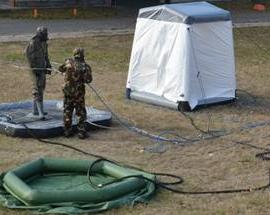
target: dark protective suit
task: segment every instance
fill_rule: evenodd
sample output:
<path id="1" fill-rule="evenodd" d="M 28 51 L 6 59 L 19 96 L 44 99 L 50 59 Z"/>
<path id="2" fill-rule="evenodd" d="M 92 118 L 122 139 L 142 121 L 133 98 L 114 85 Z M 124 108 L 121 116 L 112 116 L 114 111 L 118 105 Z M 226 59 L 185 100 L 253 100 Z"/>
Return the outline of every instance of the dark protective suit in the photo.
<path id="1" fill-rule="evenodd" d="M 45 69 L 47 68 L 51 68 L 51 65 L 48 56 L 48 46 L 46 40 L 42 40 L 42 39 L 38 34 L 32 38 L 28 45 L 26 49 L 26 55 L 31 69 L 30 73 L 32 80 L 32 92 L 34 103 L 34 114 L 38 114 L 35 105 L 35 101 L 36 101 L 40 102 L 43 106 L 43 98 L 44 92 L 46 85 L 46 74 L 50 74 L 50 71 Z"/>
<path id="2" fill-rule="evenodd" d="M 64 118 L 63 116 L 65 131 L 70 133 L 72 129 L 72 117 L 74 109 L 78 118 L 78 129 L 79 133 L 86 133 L 85 124 L 86 117 L 85 98 L 85 83 L 90 83 L 92 80 L 92 72 L 91 68 L 84 60 L 80 60 L 75 58 L 76 59 L 68 59 L 64 64 L 59 67 L 59 71 L 65 74 L 65 83 L 63 87 L 64 99 Z"/>

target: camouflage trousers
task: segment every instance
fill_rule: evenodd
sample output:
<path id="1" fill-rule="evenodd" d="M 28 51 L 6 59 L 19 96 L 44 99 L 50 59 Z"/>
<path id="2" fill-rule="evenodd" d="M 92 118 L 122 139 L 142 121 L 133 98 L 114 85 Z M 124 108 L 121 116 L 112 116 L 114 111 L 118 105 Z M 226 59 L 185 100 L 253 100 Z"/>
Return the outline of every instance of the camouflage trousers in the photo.
<path id="1" fill-rule="evenodd" d="M 73 97 L 64 95 L 64 112 L 63 116 L 64 124 L 64 130 L 68 132 L 72 130 L 72 119 L 74 109 L 77 117 L 77 124 L 78 132 L 80 133 L 84 133 L 86 132 L 85 123 L 86 119 L 86 115 L 85 100 L 84 95 L 75 98 Z"/>
<path id="2" fill-rule="evenodd" d="M 44 71 L 38 71 L 32 70 L 30 73 L 32 81 L 32 92 L 33 100 L 36 101 L 43 102 L 43 97 L 46 85 L 46 72 Z"/>

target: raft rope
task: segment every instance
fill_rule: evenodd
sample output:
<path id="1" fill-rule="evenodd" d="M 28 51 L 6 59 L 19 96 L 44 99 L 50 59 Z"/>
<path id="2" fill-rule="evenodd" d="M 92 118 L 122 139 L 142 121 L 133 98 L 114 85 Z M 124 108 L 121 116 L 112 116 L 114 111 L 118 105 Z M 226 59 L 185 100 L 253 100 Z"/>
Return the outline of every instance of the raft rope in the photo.
<path id="1" fill-rule="evenodd" d="M 145 172 L 145 171 L 139 168 L 132 166 L 120 164 L 117 162 L 104 158 L 100 158 L 100 159 L 95 160 L 89 167 L 87 171 L 87 175 L 88 181 L 91 186 L 95 188 L 99 188 L 107 186 L 115 183 L 120 182 L 126 179 L 131 178 L 138 178 L 147 180 L 148 178 L 144 176 L 140 175 L 131 175 L 127 176 L 114 180 L 114 181 L 102 184 L 97 184 L 99 185 L 94 184 L 92 180 L 91 181 L 91 176 L 95 174 L 95 171 L 93 171 L 93 167 L 97 164 L 101 162 L 108 162 L 113 164 L 119 166 L 132 169 L 135 170 Z M 147 172 L 147 173 L 157 176 L 167 177 L 175 179 L 175 181 L 173 182 L 162 182 L 163 185 L 178 185 L 182 183 L 183 183 L 184 180 L 179 176 L 171 174 L 163 173 L 153 173 Z M 161 183 L 156 180 L 152 180 L 150 181 L 156 185 L 156 183 Z"/>
<path id="2" fill-rule="evenodd" d="M 173 188 L 172 186 L 178 185 L 184 182 L 184 181 L 180 176 L 172 175 L 174 174 L 154 173 L 149 173 L 155 175 L 155 180 L 153 180 L 149 178 L 142 175 L 131 175 L 114 180 L 114 181 L 102 184 L 96 184 L 91 180 L 91 176 L 95 174 L 95 171 L 93 171 L 93 167 L 98 163 L 103 162 L 109 162 L 114 164 L 120 166 L 119 164 L 109 160 L 100 158 L 102 159 L 98 159 L 89 166 L 87 173 L 88 180 L 90 185 L 96 189 L 108 186 L 122 181 L 131 178 L 136 178 L 145 180 L 154 184 L 156 187 L 164 189 L 170 191 L 174 193 L 185 195 L 199 195 L 220 194 L 224 194 L 235 193 L 248 192 L 264 190 L 270 187 L 270 168 L 269 171 L 269 182 L 265 185 L 258 187 L 251 188 L 235 189 L 222 190 L 206 191 L 185 191 L 178 189 Z M 175 179 L 175 181 L 173 182 L 163 182 L 157 179 L 158 176 L 167 177 Z M 123 167 L 133 168 L 134 170 L 134 167 L 120 165 Z M 146 171 L 135 168 L 137 170 L 142 171 Z"/>

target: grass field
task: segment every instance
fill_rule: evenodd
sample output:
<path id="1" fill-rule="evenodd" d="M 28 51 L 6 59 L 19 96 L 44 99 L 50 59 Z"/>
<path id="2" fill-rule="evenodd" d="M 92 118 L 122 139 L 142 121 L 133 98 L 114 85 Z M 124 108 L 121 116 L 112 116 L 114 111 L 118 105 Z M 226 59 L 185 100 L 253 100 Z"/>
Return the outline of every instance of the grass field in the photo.
<path id="1" fill-rule="evenodd" d="M 238 88 L 246 91 L 252 95 L 239 91 L 237 103 L 212 107 L 193 112 L 189 114 L 200 128 L 206 130 L 208 122 L 208 117 L 211 113 L 210 130 L 235 129 L 234 133 L 217 139 L 203 140 L 196 144 L 183 147 L 178 145 L 166 144 L 166 152 L 160 154 L 143 151 L 144 147 L 151 146 L 155 144 L 149 140 L 135 135 L 124 130 L 96 130 L 89 133 L 90 137 L 86 140 L 80 140 L 76 137 L 69 139 L 60 137 L 53 139 L 90 152 L 142 168 L 147 171 L 172 173 L 183 177 L 185 182 L 177 188 L 187 191 L 199 191 L 242 188 L 252 188 L 269 183 L 268 172 L 270 163 L 255 158 L 256 153 L 261 151 L 246 145 L 237 144 L 237 142 L 252 144 L 259 147 L 269 147 L 270 135 L 269 124 L 241 130 L 240 128 L 251 123 L 270 122 L 270 73 L 269 48 L 270 28 L 235 29 L 235 47 Z M 178 112 L 132 101 L 125 100 L 125 86 L 132 41 L 132 36 L 119 36 L 115 37 L 96 37 L 77 39 L 53 40 L 49 41 L 49 49 L 51 61 L 63 63 L 63 59 L 69 57 L 73 48 L 79 46 L 85 47 L 88 61 L 93 68 L 94 84 L 116 112 L 129 119 L 139 127 L 155 133 L 159 133 L 164 130 L 171 130 L 187 137 L 197 137 L 201 134 L 195 130 L 187 119 Z M 232 194 L 185 196 L 158 189 L 157 196 L 147 205 L 139 204 L 134 207 L 125 207 L 105 212 L 106 215 L 143 214 L 141 215 L 160 214 L 165 215 L 198 214 L 269 214 L 269 190 L 255 192 Z M 1 85 L 0 102 L 7 102 L 30 99 L 31 89 L 27 69 L 18 69 L 11 64 L 26 65 L 23 52 L 26 43 L 0 43 L 0 81 Z M 22 163 L 43 156 L 71 158 L 86 158 L 85 156 L 65 148 L 51 146 L 40 143 L 36 140 L 13 138 L 0 135 L 0 171 L 4 171 Z M 62 99 L 61 86 L 63 77 L 56 74 L 49 77 L 46 93 L 46 98 Z M 90 90 L 87 94 L 87 105 L 104 108 Z M 26 215 L 30 212 L 11 210 L 0 208 L 0 214 L 7 215 Z M 115 121 L 112 126 L 120 128 Z"/>

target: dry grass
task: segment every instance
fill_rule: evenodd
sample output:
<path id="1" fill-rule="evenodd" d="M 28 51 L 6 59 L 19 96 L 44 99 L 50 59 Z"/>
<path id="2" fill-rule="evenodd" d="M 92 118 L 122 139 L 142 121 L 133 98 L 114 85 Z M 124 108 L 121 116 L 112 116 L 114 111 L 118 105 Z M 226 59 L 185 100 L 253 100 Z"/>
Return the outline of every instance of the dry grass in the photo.
<path id="1" fill-rule="evenodd" d="M 145 146 L 154 145 L 151 141 L 122 130 L 111 131 L 103 130 L 97 130 L 90 133 L 90 139 L 81 141 L 75 137 L 70 139 L 60 138 L 54 139 L 87 151 L 143 168 L 150 171 L 173 173 L 182 176 L 185 181 L 179 188 L 194 191 L 254 187 L 268 183 L 268 173 L 269 163 L 260 161 L 254 157 L 258 150 L 235 144 L 233 141 L 249 141 L 256 146 L 267 147 L 270 139 L 269 126 L 262 126 L 253 129 L 238 131 L 230 135 L 214 140 L 202 141 L 198 144 L 184 147 L 167 144 L 167 151 L 162 154 L 153 154 L 141 151 Z M 138 126 L 157 133 L 163 130 L 172 130 L 187 136 L 197 136 L 198 134 L 181 114 L 177 112 L 140 103 L 125 100 L 125 85 L 132 42 L 132 36 L 120 36 L 116 37 L 102 37 L 60 40 L 51 40 L 49 44 L 52 61 L 61 62 L 69 56 L 74 46 L 85 46 L 87 53 L 87 57 L 94 70 L 94 83 L 106 98 L 115 111 L 127 118 L 132 119 Z M 206 129 L 209 111 L 212 116 L 211 129 L 225 129 L 238 128 L 251 122 L 270 121 L 270 96 L 269 92 L 270 70 L 269 54 L 255 46 L 253 40 L 254 40 L 267 51 L 269 47 L 270 28 L 254 28 L 235 31 L 235 49 L 236 55 L 238 88 L 248 91 L 258 101 L 254 102 L 252 97 L 244 93 L 239 93 L 239 100 L 233 104 L 212 107 L 194 112 L 190 114 L 201 128 Z M 186 214 L 269 214 L 268 204 L 270 195 L 268 191 L 234 194 L 198 196 L 183 196 L 160 190 L 149 205 L 137 205 L 133 208 L 127 207 L 112 210 L 104 213 L 108 215 L 137 214 L 163 214 L 167 215 Z M 20 70 L 7 63 L 11 61 L 17 64 L 26 64 L 21 54 L 25 43 L 0 43 L 1 62 L 0 73 L 1 90 L 0 95 L 1 102 L 22 100 L 30 98 L 30 83 L 26 69 Z M 0 171 L 4 171 L 14 166 L 41 156 L 52 156 L 71 158 L 86 158 L 82 155 L 64 148 L 45 145 L 33 139 L 25 139 L 13 138 L 0 135 Z M 62 98 L 60 86 L 62 76 L 55 75 L 48 79 L 48 85 L 46 93 L 46 98 Z M 90 91 L 87 95 L 87 103 L 94 106 L 103 107 Z M 2 208 L 0 214 L 10 215 L 29 214 L 29 212 L 10 210 Z"/>

